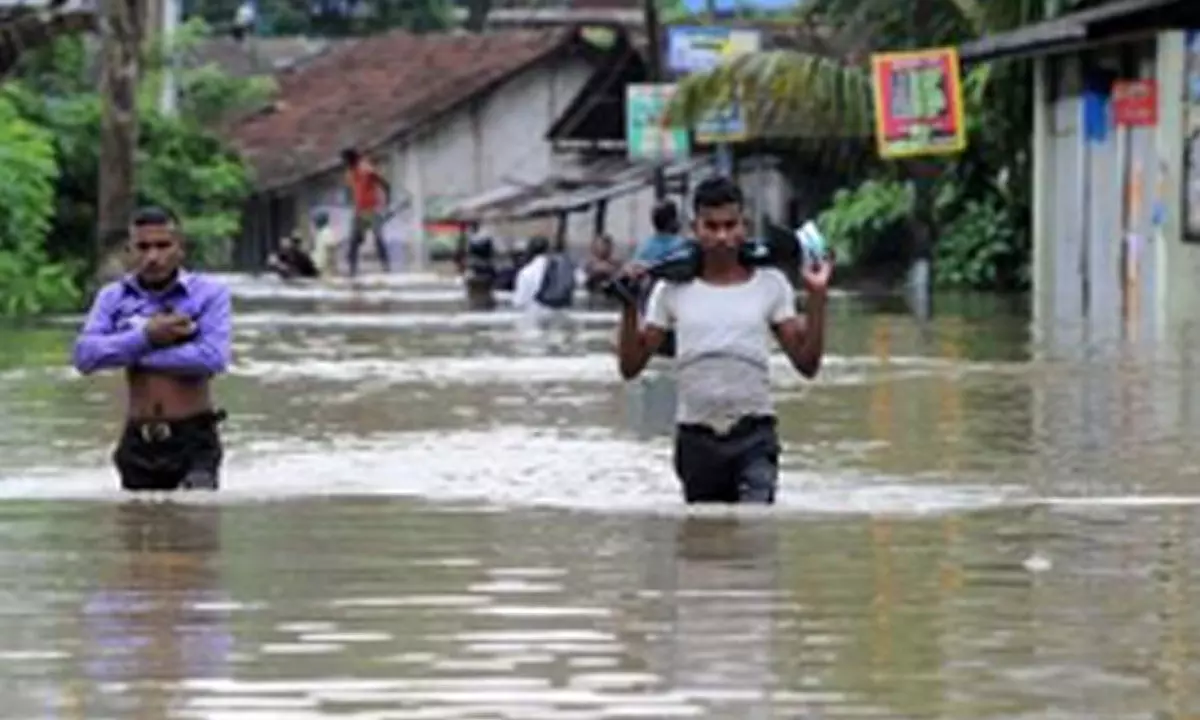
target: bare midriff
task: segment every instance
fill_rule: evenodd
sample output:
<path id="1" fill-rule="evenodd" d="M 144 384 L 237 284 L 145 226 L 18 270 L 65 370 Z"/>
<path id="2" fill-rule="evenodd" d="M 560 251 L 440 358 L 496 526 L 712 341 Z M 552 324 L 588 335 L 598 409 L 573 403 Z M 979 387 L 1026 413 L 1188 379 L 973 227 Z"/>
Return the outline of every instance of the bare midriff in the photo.
<path id="1" fill-rule="evenodd" d="M 183 376 L 175 374 L 131 370 L 126 373 L 128 389 L 127 418 L 136 421 L 164 421 L 186 419 L 212 410 L 212 402 L 209 387 L 209 378 L 205 376 Z"/>

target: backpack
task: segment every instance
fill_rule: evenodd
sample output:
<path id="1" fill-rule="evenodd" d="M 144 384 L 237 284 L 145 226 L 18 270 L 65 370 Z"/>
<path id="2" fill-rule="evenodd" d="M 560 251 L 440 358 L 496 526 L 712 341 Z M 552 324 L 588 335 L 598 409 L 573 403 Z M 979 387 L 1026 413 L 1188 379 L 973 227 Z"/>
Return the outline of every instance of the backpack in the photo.
<path id="1" fill-rule="evenodd" d="M 558 309 L 568 307 L 572 304 L 576 281 L 574 268 L 570 260 L 562 253 L 547 256 L 546 267 L 540 287 L 535 297 L 536 301 L 543 306 Z"/>

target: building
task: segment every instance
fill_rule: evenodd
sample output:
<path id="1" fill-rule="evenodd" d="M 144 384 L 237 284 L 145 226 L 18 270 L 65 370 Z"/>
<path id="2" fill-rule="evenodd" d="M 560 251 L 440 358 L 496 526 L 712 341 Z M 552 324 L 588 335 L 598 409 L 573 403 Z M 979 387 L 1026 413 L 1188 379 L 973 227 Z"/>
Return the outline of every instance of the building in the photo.
<path id="1" fill-rule="evenodd" d="M 966 64 L 1017 57 L 1034 59 L 1033 207 L 1035 324 L 1042 332 L 1061 335 L 1053 344 L 1063 348 L 1081 345 L 1072 328 L 1092 341 L 1127 336 L 1165 338 L 1169 328 L 1200 315 L 1200 125 L 1200 35 L 1188 28 L 1200 26 L 1200 3 L 1195 0 L 1120 0 L 1004 34 L 989 36 L 963 46 L 959 53 Z"/>
<path id="2" fill-rule="evenodd" d="M 366 153 L 390 180 L 399 201 L 385 231 L 389 244 L 400 247 L 407 266 L 427 258 L 426 238 L 440 219 L 467 219 L 463 210 L 493 208 L 520 201 L 553 198 L 553 192 L 598 190 L 636 177 L 637 186 L 622 208 L 609 208 L 608 218 L 619 225 L 626 213 L 649 217 L 651 168 L 635 166 L 611 155 L 556 154 L 546 134 L 596 77 L 631 51 L 619 32 L 599 33 L 571 27 L 535 30 L 507 30 L 476 34 L 417 35 L 396 31 L 330 49 L 302 65 L 276 75 L 281 89 L 271 106 L 236 123 L 229 138 L 251 165 L 258 185 L 245 215 L 244 234 L 234 262 L 241 267 L 256 267 L 280 236 L 293 231 L 307 232 L 312 211 L 330 209 L 337 222 L 349 222 L 343 196 L 340 150 L 353 146 Z M 578 217 L 568 233 L 564 227 L 566 213 L 554 203 L 521 214 L 521 233 L 569 234 L 576 242 L 590 241 L 592 225 Z"/>

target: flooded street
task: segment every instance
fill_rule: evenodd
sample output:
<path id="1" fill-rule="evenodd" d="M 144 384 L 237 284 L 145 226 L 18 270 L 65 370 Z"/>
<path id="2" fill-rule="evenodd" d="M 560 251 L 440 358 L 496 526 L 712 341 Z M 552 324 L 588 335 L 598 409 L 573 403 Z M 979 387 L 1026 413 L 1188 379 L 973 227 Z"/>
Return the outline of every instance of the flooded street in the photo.
<path id="1" fill-rule="evenodd" d="M 946 300 L 933 327 L 921 329 L 892 301 L 832 300 L 827 361 L 818 383 L 804 383 L 777 357 L 774 377 L 785 450 L 779 506 L 768 511 L 685 511 L 671 467 L 672 382 L 659 370 L 626 387 L 611 352 L 615 315 L 582 310 L 544 336 L 527 334 L 509 311 L 466 313 L 459 288 L 444 279 L 413 277 L 363 289 L 281 286 L 273 281 L 231 277 L 237 300 L 236 366 L 217 388 L 229 416 L 224 488 L 218 495 L 132 500 L 118 492 L 108 457 L 119 424 L 120 376 L 79 378 L 66 362 L 77 318 L 0 333 L 0 617 L 0 718 L 515 720 L 884 718 L 1007 719 L 1185 718 L 1200 715 L 1199 614 L 1195 607 L 1200 447 L 1193 440 L 1200 409 L 1194 341 L 1184 335 L 1148 348 L 1074 338 L 1064 329 L 1034 341 L 1021 303 L 983 298 Z"/>

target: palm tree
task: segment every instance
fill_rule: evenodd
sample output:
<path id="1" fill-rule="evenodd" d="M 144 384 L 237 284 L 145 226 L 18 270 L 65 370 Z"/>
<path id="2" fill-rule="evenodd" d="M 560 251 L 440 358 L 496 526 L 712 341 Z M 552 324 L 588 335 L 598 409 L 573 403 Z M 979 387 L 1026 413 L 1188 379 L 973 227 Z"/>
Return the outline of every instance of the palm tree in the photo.
<path id="1" fill-rule="evenodd" d="M 739 97 L 751 137 L 769 137 L 782 143 L 807 141 L 834 148 L 838 140 L 855 139 L 860 158 L 874 131 L 872 85 L 868 60 L 872 52 L 959 44 L 971 39 L 1008 30 L 1045 18 L 1050 0 L 811 0 L 786 25 L 801 29 L 806 47 L 771 50 L 736 58 L 708 72 L 682 79 L 669 113 L 672 122 L 693 127 L 707 112 Z M 1028 66 L 1016 63 L 969 67 L 964 80 L 967 126 L 972 140 L 965 154 L 950 161 L 892 163 L 876 169 L 907 179 L 928 178 L 930 169 L 953 173 L 957 183 L 971 177 L 1007 193 L 1011 187 L 1023 195 L 1010 200 L 1027 208 L 1024 178 L 1029 175 L 1027 145 L 1031 130 Z M 932 254 L 933 190 L 930 183 L 918 182 L 910 228 L 916 257 L 928 257 Z M 844 169 L 827 165 L 828 153 L 809 171 L 826 172 Z M 1091 2 L 1085 0 L 1061 0 L 1062 12 Z"/>
<path id="2" fill-rule="evenodd" d="M 803 136 L 818 132 L 828 137 L 872 132 L 871 80 L 867 60 L 871 52 L 958 44 L 974 38 L 1006 31 L 1043 18 L 1048 0 L 912 0 L 912 4 L 890 0 L 815 0 L 804 5 L 796 17 L 781 21 L 780 25 L 799 29 L 807 41 L 807 48 L 774 50 L 735 58 L 711 71 L 690 76 L 681 82 L 672 108 L 673 118 L 694 123 L 708 110 L 729 101 L 732 96 L 761 99 L 746 107 L 752 134 Z M 976 99 L 983 93 L 993 72 L 988 66 L 971 69 L 969 85 Z M 1089 0 L 1061 0 L 1064 10 L 1083 5 Z"/>

